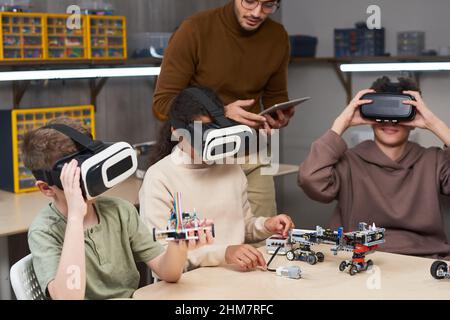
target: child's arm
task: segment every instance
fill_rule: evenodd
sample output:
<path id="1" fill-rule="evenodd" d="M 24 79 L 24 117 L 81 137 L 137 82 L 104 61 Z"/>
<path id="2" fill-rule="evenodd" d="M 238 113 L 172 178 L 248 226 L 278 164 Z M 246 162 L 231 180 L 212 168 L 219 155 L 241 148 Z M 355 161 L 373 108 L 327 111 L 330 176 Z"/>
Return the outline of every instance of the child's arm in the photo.
<path id="1" fill-rule="evenodd" d="M 411 95 L 415 98 L 416 101 L 404 101 L 405 104 L 409 104 L 415 106 L 417 111 L 415 119 L 409 122 L 401 123 L 402 125 L 415 127 L 429 130 L 435 134 L 446 146 L 450 146 L 450 130 L 448 126 L 440 119 L 432 113 L 425 103 L 421 96 L 419 92 L 413 91 L 406 91 L 403 93 Z"/>
<path id="2" fill-rule="evenodd" d="M 365 89 L 357 93 L 354 98 L 344 110 L 336 119 L 333 124 L 331 130 L 341 136 L 349 127 L 367 124 L 372 124 L 377 122 L 364 119 L 360 113 L 360 107 L 365 104 L 371 103 L 371 100 L 360 100 L 366 94 L 376 92 L 371 89 Z"/>
<path id="3" fill-rule="evenodd" d="M 341 137 L 332 130 L 328 130 L 326 133 L 312 144 L 310 152 L 307 157 L 300 166 L 298 177 L 298 184 L 311 199 L 325 203 L 333 201 L 338 195 L 341 185 L 341 180 L 336 167 L 339 162 L 347 150 L 347 144 Z"/>
<path id="4" fill-rule="evenodd" d="M 66 300 L 73 299 L 84 299 L 85 295 L 86 279 L 85 257 L 84 232 L 83 221 L 87 211 L 87 205 L 83 198 L 79 183 L 80 179 L 80 169 L 77 164 L 76 160 L 72 160 L 69 164 L 65 164 L 61 173 L 61 180 L 67 202 L 68 215 L 62 252 L 55 279 L 50 282 L 48 286 L 49 293 L 52 299 L 62 299 Z"/>
<path id="5" fill-rule="evenodd" d="M 294 224 L 289 216 L 281 214 L 269 218 L 265 217 L 256 217 L 253 213 L 248 199 L 247 190 L 247 181 L 244 175 L 242 175 L 242 206 L 244 215 L 245 233 L 245 242 L 257 242 L 265 239 L 274 234 L 279 234 L 284 236 L 288 236 L 288 231 L 294 227 Z"/>
<path id="6" fill-rule="evenodd" d="M 188 251 L 196 249 L 213 242 L 211 231 L 204 231 L 198 233 L 198 240 L 178 241 L 169 241 L 165 252 L 157 257 L 147 262 L 148 267 L 154 272 L 155 272 L 159 279 L 168 282 L 177 282 L 180 278 L 186 263 Z"/>
<path id="7" fill-rule="evenodd" d="M 369 103 L 371 100 L 360 100 L 363 95 L 369 93 L 373 92 L 373 90 L 368 89 L 360 91 L 334 122 L 332 128 L 312 144 L 310 153 L 305 160 L 300 166 L 298 178 L 298 184 L 311 199 L 326 203 L 333 201 L 337 196 L 339 192 L 341 182 L 336 167 L 347 149 L 347 145 L 341 136 L 349 127 L 354 126 L 373 123 L 375 122 L 366 120 L 361 117 L 359 109 L 361 105 Z"/>
<path id="8" fill-rule="evenodd" d="M 404 93 L 414 96 L 416 101 L 406 101 L 403 103 L 412 105 L 416 107 L 416 116 L 414 120 L 403 124 L 403 125 L 426 129 L 434 133 L 446 146 L 450 146 L 450 128 L 440 119 L 431 112 L 422 98 L 419 92 L 411 91 L 405 91 Z M 450 195 L 450 149 L 447 147 L 443 152 L 439 152 L 438 159 L 437 169 L 441 191 L 442 194 L 446 195 Z"/>

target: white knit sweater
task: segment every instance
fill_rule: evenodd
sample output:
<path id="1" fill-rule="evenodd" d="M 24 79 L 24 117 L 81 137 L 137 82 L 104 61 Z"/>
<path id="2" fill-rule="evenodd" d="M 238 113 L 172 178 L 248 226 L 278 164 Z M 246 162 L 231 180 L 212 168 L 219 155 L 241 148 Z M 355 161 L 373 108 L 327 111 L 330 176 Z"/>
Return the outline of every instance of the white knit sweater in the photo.
<path id="1" fill-rule="evenodd" d="M 213 220 L 215 228 L 215 238 L 213 244 L 188 252 L 188 269 L 204 266 L 216 266 L 224 263 L 226 246 L 261 241 L 272 234 L 263 226 L 267 218 L 253 216 L 247 197 L 247 180 L 240 166 L 236 164 L 232 165 L 223 164 L 207 165 L 192 165 L 188 155 L 176 147 L 172 153 L 148 169 L 139 194 L 141 217 L 149 228 L 165 229 L 168 221 L 173 204 L 173 195 L 177 192 L 181 192 L 182 201 L 182 211 L 187 212 L 196 211 L 200 219 L 206 218 Z"/>

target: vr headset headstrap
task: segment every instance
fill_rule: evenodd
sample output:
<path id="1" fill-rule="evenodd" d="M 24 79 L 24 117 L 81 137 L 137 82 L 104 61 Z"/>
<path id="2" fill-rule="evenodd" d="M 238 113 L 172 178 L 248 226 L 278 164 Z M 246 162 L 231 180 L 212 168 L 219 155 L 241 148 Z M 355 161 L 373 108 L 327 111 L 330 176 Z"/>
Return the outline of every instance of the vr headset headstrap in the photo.
<path id="1" fill-rule="evenodd" d="M 69 126 L 62 124 L 52 124 L 43 127 L 43 129 L 53 129 L 58 131 L 64 134 L 83 147 L 88 149 L 94 152 L 103 146 L 103 142 L 92 140 L 91 138 L 75 129 Z"/>
<path id="2" fill-rule="evenodd" d="M 103 147 L 104 146 L 102 142 L 93 140 L 89 137 L 75 129 L 69 126 L 62 124 L 51 124 L 46 126 L 42 127 L 42 129 L 53 129 L 64 134 L 83 147 L 93 152 Z M 44 170 L 34 170 L 32 172 L 36 180 L 46 181 L 49 185 L 55 185 L 55 182 L 53 178 L 52 171 Z"/>
<path id="3" fill-rule="evenodd" d="M 201 89 L 193 87 L 186 89 L 186 91 L 201 103 L 216 124 L 217 124 L 221 127 L 228 127 L 233 125 L 232 121 L 225 116 L 224 110 L 223 106 L 220 106 L 214 103 L 211 98 L 206 95 Z M 188 126 L 181 121 L 177 120 L 174 114 L 171 114 L 170 120 L 172 124 L 175 128 L 185 128 Z"/>
<path id="4" fill-rule="evenodd" d="M 186 90 L 192 95 L 192 96 L 199 100 L 213 119 L 215 123 L 222 127 L 226 127 L 231 125 L 230 121 L 225 115 L 223 106 L 220 106 L 214 103 L 212 99 L 205 94 L 202 90 L 198 88 L 193 87 Z"/>

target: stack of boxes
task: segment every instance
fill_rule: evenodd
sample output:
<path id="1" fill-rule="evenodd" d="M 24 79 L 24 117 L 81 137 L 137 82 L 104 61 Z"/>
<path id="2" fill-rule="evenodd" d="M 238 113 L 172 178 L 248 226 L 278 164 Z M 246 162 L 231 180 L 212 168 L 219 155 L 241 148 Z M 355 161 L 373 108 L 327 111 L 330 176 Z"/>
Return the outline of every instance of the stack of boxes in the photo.
<path id="1" fill-rule="evenodd" d="M 418 56 L 422 55 L 425 49 L 425 32 L 417 31 L 410 31 L 408 32 L 398 32 L 397 37 L 398 50 L 397 52 L 398 56 Z"/>
<path id="2" fill-rule="evenodd" d="M 381 56 L 385 55 L 385 28 L 371 30 L 364 26 L 357 24 L 356 28 L 346 29 L 335 29 L 334 32 L 335 57 L 360 57 Z"/>

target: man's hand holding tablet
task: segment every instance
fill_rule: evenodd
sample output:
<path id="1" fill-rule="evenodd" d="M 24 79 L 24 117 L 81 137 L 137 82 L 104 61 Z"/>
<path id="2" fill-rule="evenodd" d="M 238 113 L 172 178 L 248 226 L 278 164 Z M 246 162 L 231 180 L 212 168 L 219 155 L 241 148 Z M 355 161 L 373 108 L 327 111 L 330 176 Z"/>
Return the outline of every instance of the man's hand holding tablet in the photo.
<path id="1" fill-rule="evenodd" d="M 276 104 L 271 107 L 264 110 L 259 115 L 265 117 L 267 121 L 264 125 L 264 127 L 269 134 L 270 129 L 279 129 L 288 125 L 289 119 L 293 116 L 295 107 L 311 99 L 310 97 L 301 98 L 292 100 L 282 103 Z"/>
<path id="2" fill-rule="evenodd" d="M 263 111 L 258 115 L 262 115 L 269 114 L 276 115 L 276 111 L 279 110 L 283 111 L 292 107 L 295 107 L 311 99 L 310 97 L 303 97 L 305 98 L 301 98 L 292 100 L 282 103 L 280 103 L 276 104 L 269 108 Z"/>

